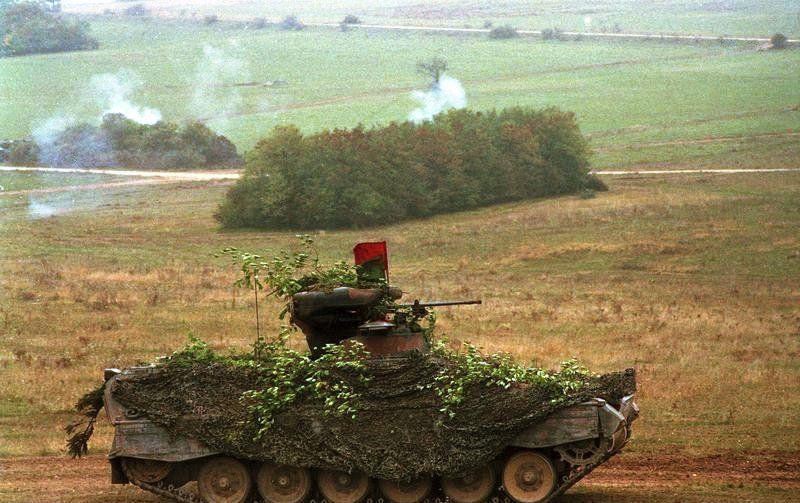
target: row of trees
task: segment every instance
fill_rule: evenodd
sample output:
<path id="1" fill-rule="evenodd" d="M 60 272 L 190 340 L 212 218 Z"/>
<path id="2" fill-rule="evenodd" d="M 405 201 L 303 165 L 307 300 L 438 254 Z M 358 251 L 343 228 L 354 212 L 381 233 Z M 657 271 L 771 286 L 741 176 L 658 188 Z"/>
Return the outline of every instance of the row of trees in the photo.
<path id="1" fill-rule="evenodd" d="M 55 7 L 53 2 L 44 4 L 37 2 L 14 2 L 6 0 L 0 0 L 0 56 L 12 56 L 29 54 L 98 49 L 98 41 L 90 36 L 88 23 L 81 21 L 69 21 L 57 12 L 61 9 Z"/>
<path id="2" fill-rule="evenodd" d="M 308 137 L 292 126 L 278 127 L 248 154 L 244 176 L 231 188 L 216 214 L 218 220 L 226 227 L 296 228 L 330 228 L 373 225 L 484 206 L 498 203 L 579 191 L 588 188 L 603 189 L 602 183 L 588 173 L 588 145 L 579 130 L 573 114 L 553 109 L 534 111 L 516 108 L 497 112 L 477 112 L 466 110 L 451 110 L 424 124 L 394 123 L 382 128 L 325 131 Z"/>
<path id="3" fill-rule="evenodd" d="M 215 133 L 201 123 L 193 122 L 180 127 L 174 124 L 162 121 L 152 125 L 139 124 L 119 114 L 107 114 L 99 127 L 86 124 L 75 125 L 37 142 L 32 141 L 15 143 L 10 154 L 9 162 L 16 165 L 44 165 L 56 167 L 124 167 L 144 169 L 215 167 L 235 166 L 241 163 L 234 144 L 225 137 Z"/>

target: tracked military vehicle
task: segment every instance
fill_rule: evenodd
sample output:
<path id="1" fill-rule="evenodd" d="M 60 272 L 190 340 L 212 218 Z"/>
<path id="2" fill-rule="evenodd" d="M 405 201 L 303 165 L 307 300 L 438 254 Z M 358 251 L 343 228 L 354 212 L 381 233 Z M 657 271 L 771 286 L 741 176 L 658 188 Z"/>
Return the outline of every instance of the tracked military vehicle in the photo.
<path id="1" fill-rule="evenodd" d="M 489 432 L 496 417 L 487 417 L 485 425 L 474 425 L 462 446 L 455 446 L 432 439 L 446 426 L 425 424 L 419 419 L 402 422 L 405 416 L 416 418 L 416 411 L 404 406 L 404 396 L 419 390 L 386 392 L 377 399 L 382 404 L 360 419 L 353 431 L 343 431 L 315 419 L 289 419 L 273 433 L 287 438 L 265 440 L 293 448 L 292 434 L 314 438 L 311 450 L 331 451 L 316 462 L 314 456 L 265 459 L 257 449 L 228 452 L 198 436 L 187 436 L 152 419 L 146 411 L 120 399 L 117 391 L 151 382 L 162 371 L 157 365 L 120 370 L 106 369 L 103 401 L 107 415 L 115 431 L 110 457 L 113 484 L 130 484 L 178 502 L 233 503 L 445 503 L 541 503 L 551 501 L 622 449 L 628 441 L 639 410 L 634 402 L 635 376 L 632 368 L 620 373 L 613 392 L 572 403 L 527 423 L 515 420 L 513 429 L 503 429 L 502 445 L 489 447 L 490 458 L 469 460 L 443 473 L 425 467 L 446 466 L 448 454 L 480 442 L 481 426 Z M 374 310 L 380 299 L 400 300 L 401 291 L 384 287 L 372 289 L 338 288 L 328 292 L 300 292 L 292 298 L 291 312 L 294 323 L 305 332 L 312 355 L 319 358 L 327 344 L 363 344 L 380 376 L 389 376 L 406 359 L 417 361 L 428 351 L 428 341 L 418 322 L 435 305 L 478 303 L 474 301 L 400 304 L 395 313 Z M 203 419 L 202 393 L 195 390 L 175 421 L 195 422 Z M 360 469 L 358 460 L 348 461 L 359 445 L 373 453 L 368 461 L 372 474 Z M 366 256 L 363 248 L 356 247 L 357 263 L 375 266 L 375 244 L 368 244 Z M 414 446 L 414 458 L 379 448 L 382 437 L 387 445 Z M 378 246 L 377 264 L 388 275 L 385 247 Z M 402 471 L 408 463 L 420 461 L 417 471 Z M 458 433 L 450 431 L 444 438 L 462 440 Z M 182 386 L 177 380 L 158 386 Z M 385 474 L 403 473 L 401 478 L 387 478 Z M 347 442 L 337 440 L 337 434 L 346 437 Z M 215 386 L 212 379 L 201 386 Z"/>

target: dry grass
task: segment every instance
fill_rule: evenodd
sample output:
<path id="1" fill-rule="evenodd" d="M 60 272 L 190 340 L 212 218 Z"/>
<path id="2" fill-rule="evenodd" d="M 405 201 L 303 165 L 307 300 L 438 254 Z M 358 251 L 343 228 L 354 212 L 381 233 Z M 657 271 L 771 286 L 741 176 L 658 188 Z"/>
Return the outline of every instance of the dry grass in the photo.
<path id="1" fill-rule="evenodd" d="M 391 244 L 394 282 L 420 298 L 483 298 L 484 306 L 440 310 L 441 331 L 455 341 L 466 340 L 550 367 L 573 355 L 598 372 L 632 366 L 639 370 L 643 414 L 632 449 L 640 454 L 678 452 L 696 454 L 726 450 L 800 450 L 800 287 L 800 178 L 795 174 L 610 179 L 612 191 L 587 200 L 569 197 L 509 205 L 371 230 L 317 234 L 325 259 L 345 258 L 354 241 L 385 237 Z M 291 233 L 219 232 L 210 216 L 224 188 L 187 185 L 119 188 L 99 207 L 42 220 L 27 220 L 23 205 L 6 207 L 0 219 L 0 436 L 0 456 L 39 455 L 60 452 L 64 443 L 61 428 L 75 399 L 98 382 L 103 368 L 147 361 L 181 347 L 190 331 L 221 349 L 246 347 L 253 338 L 252 299 L 230 287 L 236 271 L 212 254 L 225 246 L 275 250 L 293 241 Z M 109 428 L 103 425 L 94 444 L 95 453 L 108 448 Z M 277 332 L 274 305 L 265 309 L 266 332 Z"/>

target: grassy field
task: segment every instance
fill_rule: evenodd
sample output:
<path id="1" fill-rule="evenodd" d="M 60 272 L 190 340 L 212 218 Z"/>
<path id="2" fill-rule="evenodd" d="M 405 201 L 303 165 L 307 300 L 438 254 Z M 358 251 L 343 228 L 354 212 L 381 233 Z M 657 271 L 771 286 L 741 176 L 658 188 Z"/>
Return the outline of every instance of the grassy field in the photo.
<path id="1" fill-rule="evenodd" d="M 573 355 L 597 372 L 637 367 L 642 413 L 627 453 L 583 482 L 564 500 L 572 503 L 793 501 L 800 486 L 800 288 L 800 173 L 604 177 L 611 190 L 589 199 L 563 197 L 505 205 L 378 228 L 314 233 L 324 260 L 347 259 L 354 242 L 384 238 L 390 242 L 393 281 L 412 299 L 483 298 L 484 305 L 439 310 L 440 333 L 550 368 Z M 132 70 L 141 83 L 131 97 L 136 104 L 159 108 L 169 121 L 203 118 L 246 150 L 277 124 L 295 123 L 305 131 L 404 120 L 415 105 L 410 92 L 427 84 L 413 69 L 418 59 L 445 56 L 474 108 L 556 105 L 575 112 L 592 145 L 594 169 L 800 168 L 800 50 L 756 52 L 752 45 L 590 41 L 548 42 L 532 38 L 495 42 L 483 36 L 453 36 L 314 29 L 291 33 L 274 30 L 247 31 L 224 24 L 206 28 L 188 20 L 103 20 L 92 21 L 103 47 L 100 51 L 0 59 L 0 138 L 25 136 L 50 117 L 67 114 L 92 121 L 101 112 L 89 87 L 92 75 Z M 76 399 L 99 382 L 103 368 L 146 362 L 180 348 L 193 333 L 220 350 L 247 347 L 255 337 L 252 297 L 231 287 L 235 268 L 213 255 L 227 245 L 270 253 L 294 243 L 293 232 L 220 231 L 212 215 L 229 184 L 190 182 L 144 186 L 95 187 L 118 177 L 0 173 L 0 206 L 0 501 L 156 502 L 136 488 L 109 486 L 104 455 L 110 444 L 111 427 L 101 421 L 88 459 L 65 464 L 63 426 Z M 797 6 L 782 1 L 652 2 L 646 10 L 639 2 L 507 2 L 500 7 L 444 0 L 425 6 L 405 0 L 349 0 L 322 9 L 308 1 L 260 3 L 248 0 L 229 2 L 224 11 L 230 19 L 277 18 L 292 12 L 310 20 L 332 20 L 350 11 L 369 21 L 479 26 L 486 19 L 532 28 L 579 28 L 588 14 L 596 25 L 619 23 L 623 29 L 762 35 L 778 31 L 797 35 Z M 144 2 L 174 17 L 219 13 L 217 4 L 187 1 L 167 4 Z M 276 303 L 267 303 L 262 321 L 268 333 L 277 333 Z M 95 188 L 58 191 L 59 187 L 89 184 Z M 199 84 L 207 85 L 202 101 L 193 97 Z"/>
<path id="2" fill-rule="evenodd" d="M 338 22 L 347 14 L 358 15 L 364 22 L 415 25 L 444 25 L 462 27 L 483 27 L 487 20 L 496 25 L 507 24 L 526 29 L 560 28 L 566 30 L 612 30 L 616 28 L 631 32 L 766 36 L 776 32 L 797 35 L 800 31 L 800 11 L 792 2 L 781 0 L 741 0 L 735 1 L 673 0 L 600 0 L 587 3 L 583 0 L 541 0 L 533 1 L 514 0 L 497 3 L 451 0 L 437 0 L 422 2 L 411 0 L 341 0 L 322 4 L 309 0 L 279 0 L 266 3 L 255 0 L 226 1 L 224 7 L 218 3 L 186 0 L 178 2 L 142 1 L 156 15 L 183 18 L 201 18 L 207 15 L 217 15 L 223 19 L 250 20 L 260 16 L 276 22 L 288 15 L 295 15 L 307 22 Z M 101 13 L 108 9 L 120 11 L 127 7 L 110 0 L 106 2 L 69 0 L 63 3 L 68 12 Z"/>
<path id="3" fill-rule="evenodd" d="M 272 29 L 253 31 L 220 27 L 198 27 L 197 23 L 157 20 L 105 20 L 92 23 L 103 48 L 94 52 L 34 56 L 0 59 L 0 92 L 4 105 L 0 110 L 0 137 L 23 137 L 53 116 L 73 116 L 82 120 L 96 120 L 102 110 L 89 86 L 92 75 L 132 71 L 141 84 L 131 97 L 137 104 L 159 108 L 167 120 L 203 119 L 246 150 L 278 124 L 293 123 L 308 131 L 362 124 L 375 125 L 405 119 L 416 105 L 410 92 L 428 85 L 414 70 L 417 61 L 439 55 L 449 60 L 452 75 L 463 81 L 471 108 L 486 109 L 519 105 L 536 107 L 557 106 L 577 112 L 582 127 L 597 148 L 667 140 L 794 131 L 800 126 L 800 88 L 796 85 L 800 51 L 755 52 L 751 45 L 689 44 L 603 41 L 557 42 L 528 38 L 496 42 L 485 37 L 357 31 L 345 33 L 323 28 L 290 33 Z M 199 84 L 207 86 L 203 96 L 195 96 Z M 268 85 L 283 80 L 285 85 Z"/>
<path id="4" fill-rule="evenodd" d="M 316 237 L 325 260 L 347 259 L 350 246 L 361 239 L 390 239 L 394 282 L 404 287 L 409 298 L 483 298 L 484 306 L 440 309 L 440 331 L 455 343 L 466 340 L 548 367 L 574 355 L 597 372 L 637 367 L 643 416 L 636 424 L 634 441 L 619 461 L 575 488 L 565 502 L 671 501 L 759 502 L 792 501 L 799 481 L 791 473 L 800 459 L 800 399 L 795 388 L 800 375 L 800 292 L 797 287 L 800 276 L 800 177 L 795 173 L 606 178 L 612 190 L 593 199 L 566 197 L 508 205 L 369 230 L 318 233 Z M 64 435 L 61 429 L 76 398 L 98 382 L 103 368 L 146 362 L 182 347 L 191 332 L 221 350 L 247 347 L 255 336 L 251 296 L 230 288 L 236 271 L 213 254 L 228 244 L 269 253 L 295 241 L 291 233 L 220 232 L 211 216 L 226 187 L 186 184 L 108 189 L 101 191 L 72 192 L 73 211 L 48 218 L 30 219 L 26 201 L 16 201 L 0 213 L 0 434 L 0 501 L 149 502 L 157 500 L 131 487 L 110 486 L 103 454 L 110 445 L 110 427 L 102 420 L 92 444 L 93 457 L 80 462 L 63 462 Z M 276 304 L 261 305 L 266 333 L 277 332 Z M 754 148 L 752 164 L 778 163 Z M 302 348 L 302 338 L 296 335 L 292 343 Z M 43 485 L 41 473 L 53 476 Z"/>
<path id="5" fill-rule="evenodd" d="M 612 191 L 588 200 L 567 197 L 498 207 L 376 229 L 318 234 L 322 255 L 329 260 L 345 258 L 354 241 L 387 237 L 391 243 L 394 281 L 416 298 L 481 297 L 484 307 L 442 310 L 441 330 L 456 341 L 467 340 L 548 366 L 574 355 L 599 372 L 635 365 L 640 373 L 642 408 L 647 411 L 639 425 L 634 449 L 641 453 L 705 453 L 723 450 L 800 450 L 798 379 L 800 246 L 796 230 L 800 222 L 800 177 L 790 174 L 608 179 Z M 291 233 L 219 232 L 211 215 L 226 188 L 188 183 L 167 186 L 111 188 L 87 207 L 73 197 L 74 211 L 50 218 L 30 219 L 25 201 L 5 206 L 0 224 L 0 331 L 0 426 L 0 456 L 60 453 L 63 441 L 59 428 L 76 397 L 97 382 L 103 367 L 131 365 L 181 348 L 189 331 L 221 348 L 246 346 L 253 337 L 252 301 L 230 287 L 235 270 L 213 254 L 225 246 L 274 251 L 293 242 Z M 752 151 L 752 164 L 776 163 L 786 150 Z M 95 447 L 105 450 L 108 430 L 104 426 Z M 278 329 L 274 316 L 264 316 L 270 331 Z M 796 144 L 788 155 L 798 157 Z"/>

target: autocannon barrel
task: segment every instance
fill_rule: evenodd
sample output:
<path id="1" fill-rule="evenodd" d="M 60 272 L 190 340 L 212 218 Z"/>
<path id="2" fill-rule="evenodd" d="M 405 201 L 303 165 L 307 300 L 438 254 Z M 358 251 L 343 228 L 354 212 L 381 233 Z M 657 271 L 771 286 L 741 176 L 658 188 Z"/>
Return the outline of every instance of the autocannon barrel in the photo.
<path id="1" fill-rule="evenodd" d="M 410 308 L 421 307 L 419 308 L 432 307 L 436 307 L 458 305 L 467 305 L 482 304 L 482 300 L 468 300 L 446 301 L 441 301 L 421 302 L 417 300 L 412 304 L 399 304 L 398 307 Z"/>

